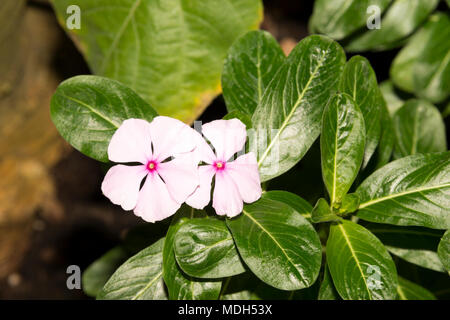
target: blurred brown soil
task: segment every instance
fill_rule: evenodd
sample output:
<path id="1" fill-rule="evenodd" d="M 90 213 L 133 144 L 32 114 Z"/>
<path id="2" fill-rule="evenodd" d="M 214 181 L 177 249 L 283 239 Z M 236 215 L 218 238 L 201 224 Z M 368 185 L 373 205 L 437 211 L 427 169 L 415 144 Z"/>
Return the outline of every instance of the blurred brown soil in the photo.
<path id="1" fill-rule="evenodd" d="M 0 15 L 1 21 L 8 21 L 0 35 L 0 240 L 0 298 L 78 298 L 84 295 L 78 290 L 69 291 L 66 287 L 66 267 L 71 264 L 78 264 L 82 269 L 116 243 L 120 235 L 126 228 L 139 222 L 134 216 L 125 213 L 109 204 L 99 195 L 99 186 L 103 173 L 98 163 L 72 150 L 59 135 L 50 119 L 49 108 L 51 96 L 59 83 L 66 78 L 77 74 L 90 73 L 84 61 L 57 23 L 51 8 L 46 5 L 26 6 L 25 1 L 3 0 Z"/>

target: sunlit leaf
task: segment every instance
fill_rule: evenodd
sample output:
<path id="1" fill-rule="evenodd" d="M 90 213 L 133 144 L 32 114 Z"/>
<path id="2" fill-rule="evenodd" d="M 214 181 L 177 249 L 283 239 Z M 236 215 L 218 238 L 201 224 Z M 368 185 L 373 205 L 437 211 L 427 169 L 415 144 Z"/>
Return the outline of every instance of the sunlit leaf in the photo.
<path id="1" fill-rule="evenodd" d="M 66 29 L 66 10 L 69 5 L 78 5 L 81 9 L 81 29 L 67 30 L 86 59 L 93 73 L 118 80 L 135 90 L 162 115 L 167 115 L 191 123 L 221 91 L 220 80 L 223 63 L 228 49 L 239 36 L 252 29 L 257 29 L 262 18 L 262 5 L 260 0 L 205 1 L 201 0 L 165 0 L 164 2 L 149 0 L 53 0 L 52 2 L 61 25 Z"/>

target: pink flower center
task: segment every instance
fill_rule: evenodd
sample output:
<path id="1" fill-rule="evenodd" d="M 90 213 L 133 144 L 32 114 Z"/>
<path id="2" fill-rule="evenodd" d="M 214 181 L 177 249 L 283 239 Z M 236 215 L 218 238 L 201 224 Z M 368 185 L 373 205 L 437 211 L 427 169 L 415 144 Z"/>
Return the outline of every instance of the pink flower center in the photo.
<path id="1" fill-rule="evenodd" d="M 158 163 L 156 161 L 152 160 L 151 160 L 147 162 L 146 168 L 149 172 L 153 172 L 157 170 L 157 167 Z"/>
<path id="2" fill-rule="evenodd" d="M 220 161 L 216 161 L 213 165 L 216 170 L 216 171 L 220 171 L 224 170 L 226 166 L 226 162 Z"/>

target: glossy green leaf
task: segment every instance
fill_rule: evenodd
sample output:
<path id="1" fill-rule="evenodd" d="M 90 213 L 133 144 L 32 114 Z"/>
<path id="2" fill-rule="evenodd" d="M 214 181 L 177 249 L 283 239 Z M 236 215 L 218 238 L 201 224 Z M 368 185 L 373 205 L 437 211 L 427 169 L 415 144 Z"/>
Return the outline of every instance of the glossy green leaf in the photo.
<path id="1" fill-rule="evenodd" d="M 350 39 L 349 43 L 344 47 L 348 51 L 363 51 L 376 49 L 380 50 L 388 48 L 394 45 L 414 31 L 419 25 L 423 23 L 432 11 L 437 7 L 439 0 L 394 0 L 385 13 L 382 18 L 380 29 L 365 30 L 365 32 L 361 33 Z"/>
<path id="2" fill-rule="evenodd" d="M 437 229 L 450 229 L 450 152 L 439 153 L 409 156 L 392 162 L 376 171 L 365 180 L 358 188 L 356 192 L 360 198 L 360 207 L 357 215 L 362 219 L 374 222 L 407 226 L 422 226 Z"/>
<path id="3" fill-rule="evenodd" d="M 209 281 L 193 278 L 184 273 L 178 265 L 176 261 L 174 250 L 174 245 L 175 237 L 178 231 L 183 224 L 196 216 L 199 217 L 204 217 L 205 213 L 202 211 L 198 211 L 186 206 L 182 206 L 174 217 L 167 233 L 163 251 L 163 278 L 168 290 L 170 300 L 214 300 L 218 298 L 221 290 L 221 281 Z"/>
<path id="4" fill-rule="evenodd" d="M 256 109 L 252 119 L 253 126 L 256 131 L 256 137 L 250 147 L 257 155 L 260 172 L 261 180 L 266 181 L 285 172 L 296 164 L 304 155 L 316 139 L 320 132 L 322 112 L 329 98 L 337 90 L 337 82 L 340 76 L 345 60 L 345 54 L 339 44 L 323 36 L 314 35 L 304 39 L 294 48 L 264 92 L 262 100 Z"/>
<path id="5" fill-rule="evenodd" d="M 350 188 L 358 173 L 364 156 L 365 138 L 365 128 L 363 115 L 350 96 L 346 94 L 337 94 L 332 97 L 324 111 L 322 123 L 322 131 L 320 139 L 322 166 L 322 176 L 330 197 L 330 201 L 332 206 L 336 203 L 340 203 Z"/>
<path id="6" fill-rule="evenodd" d="M 395 265 L 387 250 L 377 238 L 365 228 L 348 220 L 344 220 L 330 226 L 330 232 L 326 247 L 327 259 L 327 263 L 336 289 L 341 297 L 346 300 L 371 300 L 394 299 L 396 295 L 397 279 L 397 274 Z"/>
<path id="7" fill-rule="evenodd" d="M 424 288 L 408 280 L 398 276 L 398 288 L 397 286 L 398 298 L 400 300 L 436 300 L 436 298 L 431 292 Z"/>
<path id="8" fill-rule="evenodd" d="M 106 300 L 167 300 L 162 275 L 162 253 L 164 242 L 164 237 L 152 245 L 138 253 L 126 261 L 123 265 L 118 268 L 98 294 L 97 299 Z"/>
<path id="9" fill-rule="evenodd" d="M 439 244 L 438 249 L 438 255 L 443 265 L 448 272 L 450 272 L 450 232 L 448 229 L 443 236 Z"/>
<path id="10" fill-rule="evenodd" d="M 413 227 L 400 227 L 388 225 L 376 224 L 368 224 L 367 228 L 380 239 L 381 242 L 385 245 L 389 252 L 413 264 L 439 272 L 444 272 L 445 270 L 436 252 L 442 233 L 441 231 L 431 230 L 427 228 Z"/>
<path id="11" fill-rule="evenodd" d="M 311 214 L 311 220 L 313 223 L 317 223 L 333 221 L 338 221 L 339 217 L 333 212 L 328 203 L 325 199 L 321 198 L 317 201 L 317 202 Z"/>
<path id="12" fill-rule="evenodd" d="M 336 210 L 340 215 L 344 215 L 355 212 L 358 209 L 360 201 L 358 194 L 352 193 L 351 194 L 347 194 L 344 196 L 340 205 Z"/>
<path id="13" fill-rule="evenodd" d="M 380 119 L 381 115 L 381 109 L 384 103 L 383 98 L 378 86 L 376 76 L 369 62 L 366 58 L 359 56 L 354 56 L 349 60 L 345 66 L 339 86 L 340 91 L 346 93 L 352 97 L 356 105 L 358 106 L 364 117 L 366 136 L 364 158 L 362 168 L 366 167 L 377 146 L 380 139 L 381 129 Z"/>
<path id="14" fill-rule="evenodd" d="M 147 0 L 96 0 L 53 0 L 53 5 L 62 26 L 66 29 L 66 10 L 69 5 L 78 5 L 81 9 L 81 29 L 67 30 L 86 59 L 93 73 L 116 79 L 129 86 L 137 92 L 161 114 L 171 116 L 191 123 L 220 92 L 220 77 L 227 50 L 237 38 L 252 29 L 257 29 L 262 18 L 262 5 L 260 0 L 234 0 L 224 1 L 178 0 L 153 1 Z"/>
<path id="15" fill-rule="evenodd" d="M 118 246 L 111 249 L 102 256 L 96 260 L 83 272 L 82 279 L 82 285 L 84 293 L 92 297 L 96 297 L 108 280 L 116 270 L 129 256 L 128 252 L 121 246 Z"/>
<path id="16" fill-rule="evenodd" d="M 393 123 L 395 134 L 395 148 L 394 157 L 399 158 L 419 153 L 426 153 L 446 151 L 447 149 L 445 125 L 438 109 L 430 103 L 424 100 L 413 100 L 409 100 L 394 114 Z"/>
<path id="17" fill-rule="evenodd" d="M 316 32 L 322 33 L 338 40 L 348 36 L 361 27 L 366 26 L 366 22 L 370 16 L 367 12 L 369 6 L 374 5 L 380 9 L 380 14 L 383 12 L 390 2 L 390 0 L 359 0 L 355 1 L 343 0 L 315 0 L 314 5 L 313 14 L 311 18 L 310 27 Z"/>
<path id="18" fill-rule="evenodd" d="M 114 80 L 96 76 L 76 76 L 65 81 L 60 84 L 52 98 L 50 111 L 52 120 L 62 137 L 83 154 L 100 161 L 108 162 L 107 150 L 111 137 L 125 119 L 138 118 L 151 121 L 157 114 L 149 105 L 132 90 Z"/>
<path id="19" fill-rule="evenodd" d="M 297 290 L 311 286 L 318 276 L 321 260 L 321 247 L 318 235 L 309 222 L 291 207 L 278 201 L 262 198 L 256 202 L 245 206 L 242 214 L 235 218 L 225 220 L 231 232 L 241 257 L 253 273 L 264 282 L 276 288 L 283 290 Z"/>
<path id="20" fill-rule="evenodd" d="M 268 199 L 278 201 L 288 205 L 307 219 L 311 217 L 311 213 L 313 209 L 310 203 L 305 200 L 299 196 L 293 193 L 286 191 L 276 190 L 272 190 L 263 193 L 262 197 Z"/>
<path id="21" fill-rule="evenodd" d="M 235 41 L 229 50 L 223 69 L 222 76 L 222 82 L 223 94 L 228 112 L 237 111 L 252 116 L 258 104 L 261 102 L 263 94 L 269 83 L 273 78 L 285 59 L 285 55 L 275 39 L 267 31 L 251 31 Z"/>
<path id="22" fill-rule="evenodd" d="M 436 103 L 444 101 L 449 96 L 450 78 L 450 43 L 448 40 L 450 36 L 450 18 L 448 14 L 442 13 L 438 13 L 431 16 L 423 27 L 412 37 L 408 43 L 399 53 L 394 60 L 391 67 L 391 77 L 396 86 L 404 90 Z"/>
<path id="23" fill-rule="evenodd" d="M 188 221 L 181 225 L 175 236 L 174 245 L 175 256 L 178 264 L 185 273 L 191 276 L 201 278 L 223 278 L 243 273 L 245 269 L 241 262 L 231 234 L 227 228 L 224 221 L 216 219 L 196 218 Z"/>
<path id="24" fill-rule="evenodd" d="M 318 296 L 318 300 L 337 300 L 341 299 L 333 284 L 327 265 L 325 265 L 324 268 L 324 273 L 322 281 L 320 287 Z"/>

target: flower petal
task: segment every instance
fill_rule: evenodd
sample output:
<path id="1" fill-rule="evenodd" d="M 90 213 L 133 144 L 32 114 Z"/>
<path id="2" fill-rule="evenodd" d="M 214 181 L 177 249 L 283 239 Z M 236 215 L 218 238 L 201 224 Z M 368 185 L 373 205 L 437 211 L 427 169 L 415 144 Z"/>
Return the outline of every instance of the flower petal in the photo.
<path id="1" fill-rule="evenodd" d="M 145 164 L 151 158 L 152 154 L 151 146 L 150 125 L 147 121 L 140 119 L 126 119 L 112 136 L 108 149 L 108 156 L 111 161 L 124 163 L 127 162 L 139 162 Z"/>
<path id="2" fill-rule="evenodd" d="M 253 152 L 248 153 L 239 157 L 234 161 L 227 163 L 226 173 L 229 174 L 237 187 L 242 198 L 244 202 L 249 203 L 253 202 L 257 200 L 261 197 L 262 192 L 257 162 L 256 158 Z"/>
<path id="3" fill-rule="evenodd" d="M 198 166 L 199 180 L 200 178 L 200 184 L 193 194 L 185 202 L 190 206 L 197 209 L 202 209 L 210 202 L 211 192 L 211 187 L 212 179 L 215 173 L 213 166 L 209 165 Z"/>
<path id="4" fill-rule="evenodd" d="M 192 151 L 196 146 L 200 134 L 196 131 L 184 123 L 176 119 L 163 116 L 159 116 L 154 118 L 150 125 L 151 127 L 151 133 L 154 157 L 160 162 L 171 156 L 175 156 L 179 154 Z"/>
<path id="5" fill-rule="evenodd" d="M 139 194 L 136 207 L 134 210 L 135 214 L 148 222 L 153 222 L 162 220 L 174 214 L 179 209 L 181 205 L 171 197 L 166 186 L 157 173 L 152 174 L 148 174 L 147 178 Z"/>
<path id="6" fill-rule="evenodd" d="M 144 166 L 135 166 L 115 165 L 109 169 L 102 183 L 101 188 L 103 194 L 111 200 L 111 202 L 117 205 L 121 205 L 124 210 L 132 210 L 136 205 L 138 197 L 140 185 L 147 172 Z"/>
<path id="7" fill-rule="evenodd" d="M 187 198 L 192 194 L 199 184 L 199 178 L 197 168 L 197 163 L 192 152 L 191 152 L 186 155 L 175 158 L 171 161 L 160 163 L 158 166 L 158 173 L 164 181 L 169 192 L 172 198 L 180 204 L 186 201 Z"/>
<path id="8" fill-rule="evenodd" d="M 243 208 L 243 201 L 241 196 L 235 184 L 231 178 L 225 171 L 216 173 L 215 186 L 213 197 L 213 207 L 218 215 L 226 215 L 229 217 L 233 217 L 237 215 L 242 212 Z"/>
<path id="9" fill-rule="evenodd" d="M 204 138 L 199 134 L 197 141 L 196 147 L 193 152 L 198 156 L 198 162 L 202 161 L 208 164 L 213 164 L 217 159 L 217 158 L 210 146 Z"/>
<path id="10" fill-rule="evenodd" d="M 246 127 L 239 119 L 232 119 L 230 120 L 216 120 L 208 123 L 202 126 L 202 133 L 211 143 L 215 149 L 218 160 L 228 161 L 234 154 L 243 149 L 246 139 Z"/>

